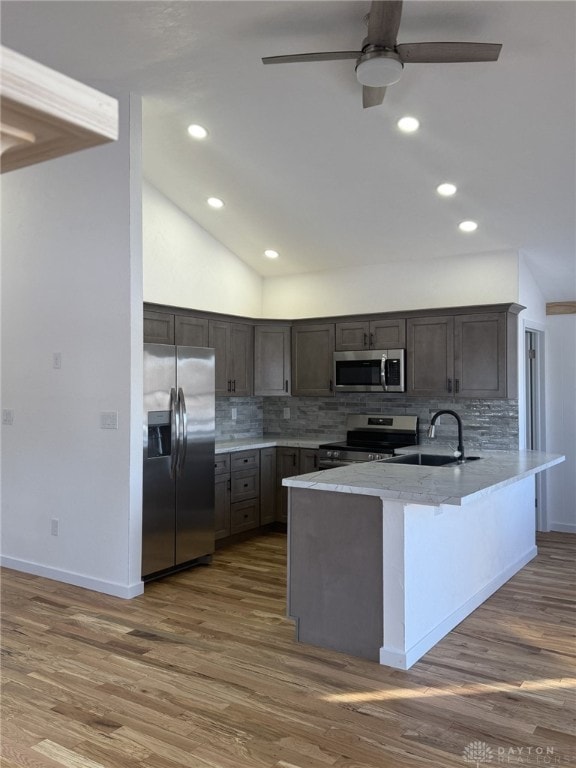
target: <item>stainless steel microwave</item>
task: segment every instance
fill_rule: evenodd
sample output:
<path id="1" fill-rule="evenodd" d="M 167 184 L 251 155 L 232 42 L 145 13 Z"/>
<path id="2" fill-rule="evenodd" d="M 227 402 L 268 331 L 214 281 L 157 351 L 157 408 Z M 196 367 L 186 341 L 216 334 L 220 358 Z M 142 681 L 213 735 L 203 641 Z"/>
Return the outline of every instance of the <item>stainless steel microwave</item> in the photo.
<path id="1" fill-rule="evenodd" d="M 334 352 L 334 379 L 336 392 L 405 392 L 405 349 L 400 349 Z"/>

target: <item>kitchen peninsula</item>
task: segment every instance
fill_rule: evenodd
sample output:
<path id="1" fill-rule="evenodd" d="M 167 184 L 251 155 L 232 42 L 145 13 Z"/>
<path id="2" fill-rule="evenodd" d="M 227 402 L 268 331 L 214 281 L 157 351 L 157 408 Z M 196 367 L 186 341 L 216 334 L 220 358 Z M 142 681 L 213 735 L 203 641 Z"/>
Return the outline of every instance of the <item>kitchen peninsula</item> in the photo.
<path id="1" fill-rule="evenodd" d="M 388 462 L 371 462 L 284 479 L 283 484 L 289 488 L 288 551 L 288 615 L 296 621 L 297 640 L 367 658 L 388 666 L 406 670 L 535 556 L 535 475 L 563 461 L 564 456 L 534 451 L 480 451 L 480 460 L 456 466 L 418 466 Z"/>

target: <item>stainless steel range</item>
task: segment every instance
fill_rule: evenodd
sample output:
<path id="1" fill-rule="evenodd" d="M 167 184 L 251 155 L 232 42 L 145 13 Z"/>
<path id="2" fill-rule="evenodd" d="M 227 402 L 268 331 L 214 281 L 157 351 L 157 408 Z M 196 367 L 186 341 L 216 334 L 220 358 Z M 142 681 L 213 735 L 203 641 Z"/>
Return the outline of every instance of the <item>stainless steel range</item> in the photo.
<path id="1" fill-rule="evenodd" d="M 358 462 L 375 461 L 393 456 L 396 448 L 418 444 L 418 416 L 389 416 L 381 414 L 366 415 L 351 415 L 347 417 L 347 437 L 345 442 L 324 444 L 319 446 L 319 469 L 326 469 L 350 465 Z"/>

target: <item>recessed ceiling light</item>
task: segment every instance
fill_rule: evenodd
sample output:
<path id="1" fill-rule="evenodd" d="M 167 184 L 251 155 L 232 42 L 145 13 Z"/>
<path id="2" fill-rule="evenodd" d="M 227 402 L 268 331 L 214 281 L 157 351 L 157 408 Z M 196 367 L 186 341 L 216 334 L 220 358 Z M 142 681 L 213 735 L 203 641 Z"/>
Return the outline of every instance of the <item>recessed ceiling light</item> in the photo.
<path id="1" fill-rule="evenodd" d="M 441 184 L 436 188 L 439 195 L 447 197 L 451 196 L 455 194 L 457 190 L 457 188 L 454 184 L 446 182 Z"/>
<path id="2" fill-rule="evenodd" d="M 207 204 L 216 209 L 220 209 L 224 206 L 224 202 L 220 199 L 215 197 L 211 197 L 207 199 Z"/>
<path id="3" fill-rule="evenodd" d="M 461 231 L 469 233 L 474 231 L 478 228 L 478 224 L 476 222 L 469 220 L 463 221 L 459 224 L 459 228 Z"/>
<path id="4" fill-rule="evenodd" d="M 415 118 L 410 116 L 406 116 L 397 121 L 397 125 L 400 130 L 406 133 L 411 133 L 417 131 L 420 125 L 419 121 Z"/>
<path id="5" fill-rule="evenodd" d="M 187 129 L 190 136 L 197 139 L 203 139 L 207 137 L 208 131 L 204 127 L 197 124 L 190 124 Z"/>
<path id="6" fill-rule="evenodd" d="M 279 253 L 277 251 L 270 249 L 268 249 L 264 251 L 264 255 L 268 258 L 273 259 L 275 259 L 279 257 Z"/>

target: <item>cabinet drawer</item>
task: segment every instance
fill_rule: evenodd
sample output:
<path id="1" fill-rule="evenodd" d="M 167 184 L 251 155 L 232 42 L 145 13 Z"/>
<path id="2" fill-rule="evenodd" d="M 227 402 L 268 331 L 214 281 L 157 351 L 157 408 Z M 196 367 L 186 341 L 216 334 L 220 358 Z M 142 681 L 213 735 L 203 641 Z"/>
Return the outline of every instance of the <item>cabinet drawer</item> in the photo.
<path id="1" fill-rule="evenodd" d="M 260 507 L 258 498 L 252 500 L 231 504 L 231 525 L 230 530 L 231 534 L 237 533 L 255 528 L 259 526 Z"/>
<path id="2" fill-rule="evenodd" d="M 214 467 L 215 475 L 227 474 L 230 470 L 230 454 L 215 454 L 215 460 Z"/>
<path id="3" fill-rule="evenodd" d="M 236 502 L 259 497 L 259 469 L 249 469 L 231 473 L 231 498 L 232 502 Z"/>
<path id="4" fill-rule="evenodd" d="M 259 467 L 259 450 L 252 450 L 250 451 L 243 451 L 231 454 L 231 471 L 241 470 L 255 468 Z"/>

